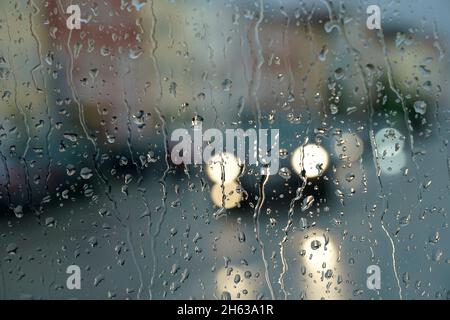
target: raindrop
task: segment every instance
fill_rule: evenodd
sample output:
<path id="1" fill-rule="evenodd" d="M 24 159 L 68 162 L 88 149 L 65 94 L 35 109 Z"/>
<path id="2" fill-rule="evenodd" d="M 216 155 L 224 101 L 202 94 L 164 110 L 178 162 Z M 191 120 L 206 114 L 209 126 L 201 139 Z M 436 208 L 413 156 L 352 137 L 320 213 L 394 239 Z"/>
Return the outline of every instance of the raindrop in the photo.
<path id="1" fill-rule="evenodd" d="M 290 169 L 286 167 L 282 167 L 281 169 L 280 167 L 278 174 L 279 172 L 279 174 L 283 179 L 287 180 L 291 178 L 291 173 Z"/>
<path id="2" fill-rule="evenodd" d="M 232 86 L 232 81 L 228 79 L 225 79 L 222 83 L 222 89 L 225 91 L 230 91 Z"/>
<path id="3" fill-rule="evenodd" d="M 316 250 L 320 248 L 322 244 L 321 243 L 319 240 L 314 240 L 312 241 L 311 242 L 311 248 L 312 250 Z"/>
<path id="4" fill-rule="evenodd" d="M 23 207 L 21 205 L 17 205 L 14 209 L 14 213 L 17 218 L 22 218 L 23 216 Z"/>
<path id="5" fill-rule="evenodd" d="M 6 252 L 9 254 L 13 254 L 12 255 L 17 253 L 18 248 L 17 244 L 13 243 L 9 243 L 11 244 L 8 244 L 6 248 Z"/>

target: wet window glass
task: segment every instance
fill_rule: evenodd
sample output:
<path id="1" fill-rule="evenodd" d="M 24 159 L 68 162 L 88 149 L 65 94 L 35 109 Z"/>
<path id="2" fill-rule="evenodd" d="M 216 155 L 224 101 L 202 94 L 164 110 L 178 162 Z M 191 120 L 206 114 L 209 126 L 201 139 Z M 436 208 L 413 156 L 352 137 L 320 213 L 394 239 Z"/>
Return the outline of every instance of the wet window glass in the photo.
<path id="1" fill-rule="evenodd" d="M 9 0 L 0 2 L 0 299 L 450 299 L 450 239 L 448 214 L 450 207 L 449 19 L 448 1 L 228 0 L 173 0 L 49 1 Z"/>

